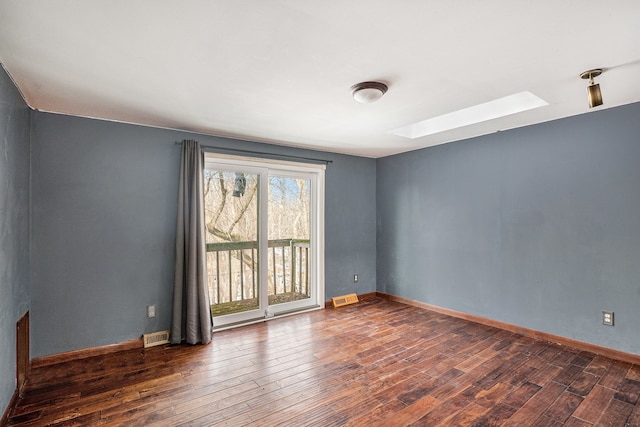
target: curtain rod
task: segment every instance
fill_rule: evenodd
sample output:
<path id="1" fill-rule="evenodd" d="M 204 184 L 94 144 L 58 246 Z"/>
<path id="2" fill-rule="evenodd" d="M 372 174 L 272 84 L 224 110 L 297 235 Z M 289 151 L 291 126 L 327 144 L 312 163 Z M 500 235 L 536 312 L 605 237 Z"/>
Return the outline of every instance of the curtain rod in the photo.
<path id="1" fill-rule="evenodd" d="M 315 158 L 299 156 L 283 154 L 279 154 L 256 151 L 231 148 L 227 148 L 207 145 L 201 144 L 201 148 L 209 148 L 215 151 L 223 151 L 235 153 L 249 154 L 271 156 L 291 159 L 312 161 L 324 163 L 326 164 L 333 163 L 333 160 Z M 175 145 L 182 145 L 182 141 L 175 141 Z"/>

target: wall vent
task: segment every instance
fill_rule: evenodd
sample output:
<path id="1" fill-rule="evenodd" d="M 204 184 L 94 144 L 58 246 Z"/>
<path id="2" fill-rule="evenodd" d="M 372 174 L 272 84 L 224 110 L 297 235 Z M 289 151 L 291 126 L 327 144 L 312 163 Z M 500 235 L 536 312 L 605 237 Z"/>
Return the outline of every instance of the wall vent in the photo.
<path id="1" fill-rule="evenodd" d="M 338 307 L 346 305 L 353 304 L 358 302 L 358 298 L 356 294 L 347 294 L 349 295 L 345 295 L 332 298 L 332 302 L 334 307 Z"/>
<path id="2" fill-rule="evenodd" d="M 143 338 L 144 348 L 152 347 L 169 343 L 170 331 L 168 330 L 164 330 L 162 331 L 154 332 L 147 334 L 143 334 Z"/>

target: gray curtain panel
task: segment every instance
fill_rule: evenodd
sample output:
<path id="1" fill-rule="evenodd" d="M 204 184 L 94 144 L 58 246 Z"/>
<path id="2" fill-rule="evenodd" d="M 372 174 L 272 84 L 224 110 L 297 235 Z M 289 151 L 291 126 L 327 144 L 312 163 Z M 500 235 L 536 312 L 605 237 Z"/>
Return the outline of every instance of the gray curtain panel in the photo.
<path id="1" fill-rule="evenodd" d="M 176 239 L 174 290 L 171 342 L 177 344 L 184 340 L 189 344 L 201 343 L 206 344 L 211 341 L 212 321 L 207 281 L 203 180 L 203 154 L 198 141 L 184 140 L 182 144 Z"/>

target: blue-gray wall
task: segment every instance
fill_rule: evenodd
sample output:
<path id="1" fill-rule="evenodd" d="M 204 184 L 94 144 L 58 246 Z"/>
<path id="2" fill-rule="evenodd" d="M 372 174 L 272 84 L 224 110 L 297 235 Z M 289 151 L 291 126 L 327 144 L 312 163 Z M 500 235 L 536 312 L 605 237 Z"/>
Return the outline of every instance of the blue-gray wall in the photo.
<path id="1" fill-rule="evenodd" d="M 4 412 L 16 387 L 16 322 L 30 307 L 29 287 L 29 129 L 30 111 L 4 70 L 0 66 L 0 418 Z"/>
<path id="2" fill-rule="evenodd" d="M 170 328 L 175 225 L 180 146 L 174 143 L 186 138 L 198 139 L 204 145 L 322 158 L 333 160 L 326 169 L 325 268 L 326 298 L 350 292 L 364 293 L 376 291 L 375 274 L 376 229 L 375 214 L 375 160 L 350 156 L 301 150 L 167 130 L 45 113 L 34 113 L 32 123 L 32 306 L 31 314 L 32 356 L 36 357 L 73 350 L 121 342 L 139 337 L 142 333 Z M 145 307 L 156 304 L 156 318 L 147 319 Z M 357 288 L 353 282 L 353 273 L 361 275 Z"/>
<path id="3" fill-rule="evenodd" d="M 640 103 L 629 105 L 384 158 L 377 160 L 377 282 L 379 291 L 632 353 L 640 354 L 640 138 Z M 615 311 L 615 327 L 601 325 L 602 309 Z"/>

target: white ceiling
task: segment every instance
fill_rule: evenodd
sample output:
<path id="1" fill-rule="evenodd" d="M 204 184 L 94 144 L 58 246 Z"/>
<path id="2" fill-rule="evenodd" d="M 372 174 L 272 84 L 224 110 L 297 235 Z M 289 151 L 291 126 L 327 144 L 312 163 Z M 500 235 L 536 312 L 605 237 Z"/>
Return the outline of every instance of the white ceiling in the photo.
<path id="1" fill-rule="evenodd" d="M 33 109 L 198 132 L 371 157 L 378 157 L 587 112 L 586 82 L 577 76 L 583 71 L 600 66 L 607 70 L 597 80 L 603 91 L 604 105 L 596 110 L 640 101 L 640 1 L 636 0 L 430 0 L 135 0 L 83 1 L 75 0 L 0 0 L 0 60 Z M 523 91 L 529 91 L 550 103 L 547 107 L 412 140 L 387 133 L 394 128 Z M 358 104 L 351 97 L 350 86 L 369 79 L 387 83 L 390 91 L 376 104 Z"/>

